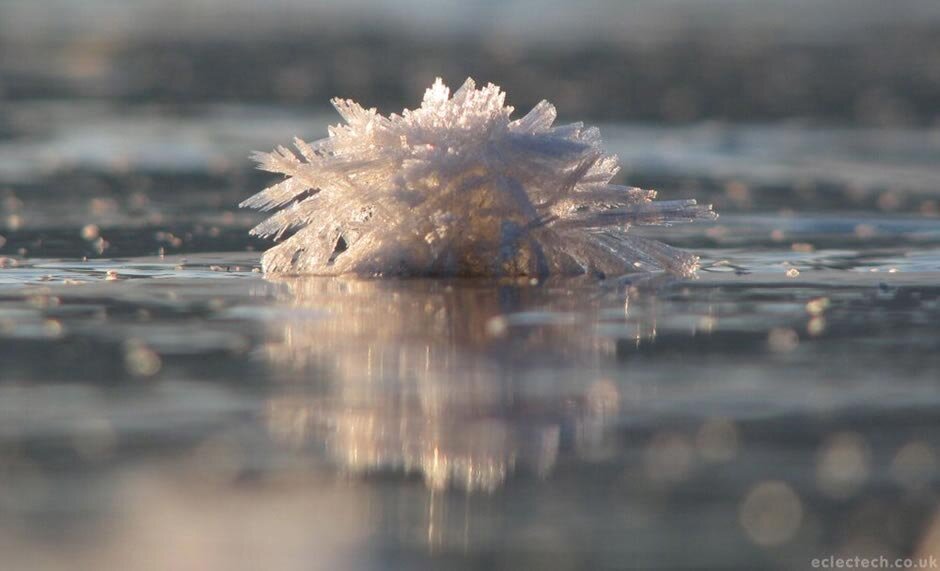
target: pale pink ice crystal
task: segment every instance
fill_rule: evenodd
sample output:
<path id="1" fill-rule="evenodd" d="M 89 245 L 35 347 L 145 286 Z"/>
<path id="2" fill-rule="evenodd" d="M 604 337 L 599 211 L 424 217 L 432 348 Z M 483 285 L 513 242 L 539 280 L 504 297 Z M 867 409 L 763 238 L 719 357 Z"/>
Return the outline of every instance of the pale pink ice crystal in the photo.
<path id="1" fill-rule="evenodd" d="M 328 137 L 312 143 L 294 139 L 295 151 L 282 146 L 270 153 L 255 154 L 260 169 L 283 174 L 287 178 L 243 202 L 241 206 L 277 212 L 251 230 L 252 234 L 278 239 L 295 232 L 262 256 L 264 272 L 325 275 L 498 276 L 533 276 L 581 274 L 618 275 L 638 271 L 663 270 L 685 276 L 697 269 L 698 257 L 659 242 L 627 234 L 631 225 L 663 225 L 717 217 L 710 208 L 690 200 L 654 201 L 656 192 L 609 183 L 619 169 L 617 157 L 602 150 L 599 129 L 578 123 L 553 127 L 557 110 L 545 100 L 520 119 L 510 119 L 513 108 L 504 104 L 505 94 L 492 83 L 478 90 L 470 78 L 453 94 L 438 78 L 418 108 L 385 117 L 350 100 L 335 99 L 331 101 L 347 124 L 330 127 Z"/>

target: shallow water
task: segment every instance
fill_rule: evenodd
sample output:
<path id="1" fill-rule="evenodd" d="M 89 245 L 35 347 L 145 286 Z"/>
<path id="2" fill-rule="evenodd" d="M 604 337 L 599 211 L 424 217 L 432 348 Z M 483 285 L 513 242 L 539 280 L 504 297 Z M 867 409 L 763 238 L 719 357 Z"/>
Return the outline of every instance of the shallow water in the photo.
<path id="1" fill-rule="evenodd" d="M 719 222 L 646 231 L 703 256 L 698 279 L 678 281 L 654 275 L 599 281 L 266 279 L 257 270 L 261 243 L 245 236 L 256 217 L 233 206 L 268 181 L 241 157 L 292 136 L 321 133 L 325 118 L 282 108 L 212 107 L 189 112 L 67 104 L 23 104 L 5 111 L 6 125 L 37 125 L 29 117 L 48 116 L 49 129 L 13 129 L 0 142 L 0 471 L 0 548 L 13 568 L 166 568 L 507 567 L 595 568 L 808 567 L 813 556 L 924 556 L 940 552 L 940 417 L 938 337 L 940 306 L 940 227 L 936 219 L 940 173 L 937 132 L 815 129 L 797 126 L 603 127 L 606 141 L 624 158 L 627 182 L 660 187 L 664 198 L 699 196 L 717 203 Z"/>

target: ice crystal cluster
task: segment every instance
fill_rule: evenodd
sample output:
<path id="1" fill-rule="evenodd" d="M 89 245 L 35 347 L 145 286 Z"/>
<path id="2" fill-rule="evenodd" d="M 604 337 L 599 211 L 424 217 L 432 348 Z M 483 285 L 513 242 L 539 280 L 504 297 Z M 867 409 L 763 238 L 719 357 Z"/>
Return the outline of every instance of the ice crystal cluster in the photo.
<path id="1" fill-rule="evenodd" d="M 311 143 L 295 138 L 295 151 L 282 146 L 269 153 L 255 154 L 262 170 L 284 174 L 287 178 L 243 202 L 241 206 L 266 210 L 281 209 L 251 230 L 254 235 L 284 240 L 266 252 L 261 262 L 266 273 L 340 275 L 544 276 L 582 274 L 619 275 L 634 271 L 663 270 L 684 275 L 696 271 L 697 257 L 662 243 L 627 234 L 631 225 L 661 225 L 714 217 L 710 207 L 697 205 L 695 200 L 654 201 L 655 191 L 610 184 L 619 167 L 617 157 L 602 150 L 599 129 L 578 123 L 553 127 L 557 110 L 544 100 L 523 117 L 511 120 L 513 108 L 504 104 L 505 94 L 493 83 L 479 89 L 470 78 L 453 95 L 439 78 L 426 92 L 420 108 L 385 117 L 350 100 L 334 99 L 332 103 L 347 124 L 330 127 L 328 137 Z"/>

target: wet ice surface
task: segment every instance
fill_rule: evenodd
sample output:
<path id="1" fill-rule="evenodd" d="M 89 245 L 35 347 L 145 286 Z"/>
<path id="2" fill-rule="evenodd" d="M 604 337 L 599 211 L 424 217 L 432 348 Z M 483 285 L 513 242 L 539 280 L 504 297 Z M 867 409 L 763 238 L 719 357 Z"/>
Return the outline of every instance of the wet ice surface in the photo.
<path id="1" fill-rule="evenodd" d="M 323 122 L 292 110 L 218 107 L 166 118 L 159 109 L 112 110 L 19 106 L 5 123 L 30 113 L 59 113 L 58 128 L 36 133 L 9 132 L 0 145 L 0 459 L 0 545 L 7 561 L 20 568 L 57 567 L 247 568 L 500 566 L 505 567 L 807 567 L 812 556 L 937 554 L 940 544 L 936 491 L 940 475 L 940 406 L 936 324 L 940 315 L 940 233 L 937 222 L 937 136 L 929 131 L 837 131 L 794 127 L 604 127 L 605 138 L 628 166 L 627 181 L 660 187 L 664 198 L 706 195 L 724 213 L 717 223 L 656 230 L 653 235 L 702 254 L 704 267 L 696 280 L 437 281 L 433 280 L 264 279 L 256 270 L 263 243 L 245 237 L 255 218 L 233 206 L 269 181 L 240 157 L 288 136 L 319 134 Z"/>

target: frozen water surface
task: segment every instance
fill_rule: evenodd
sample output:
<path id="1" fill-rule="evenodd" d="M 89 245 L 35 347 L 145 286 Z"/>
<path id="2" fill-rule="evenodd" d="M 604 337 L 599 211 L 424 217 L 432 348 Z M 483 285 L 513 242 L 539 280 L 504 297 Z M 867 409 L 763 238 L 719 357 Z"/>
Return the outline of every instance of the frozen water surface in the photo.
<path id="1" fill-rule="evenodd" d="M 59 129 L 37 133 L 9 132 L 0 145 L 0 473 L 0 549 L 15 568 L 178 568 L 183 562 L 203 568 L 416 567 L 807 567 L 811 557 L 843 553 L 906 556 L 940 551 L 936 490 L 940 479 L 940 334 L 940 262 L 938 137 L 931 131 L 861 131 L 762 126 L 660 128 L 604 125 L 605 139 L 627 168 L 625 183 L 658 188 L 664 200 L 692 194 L 722 212 L 720 221 L 646 233 L 702 255 L 697 279 L 634 276 L 628 279 L 471 280 L 304 278 L 265 279 L 258 271 L 263 243 L 246 235 L 259 218 L 235 205 L 271 180 L 241 157 L 282 140 L 322 132 L 323 120 L 287 109 L 211 107 L 183 120 L 163 117 L 160 111 L 22 104 L 6 111 L 9 125 L 27 113 L 60 113 Z"/>

